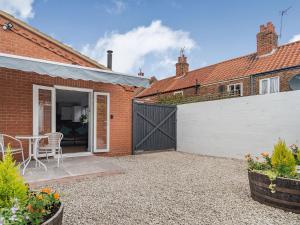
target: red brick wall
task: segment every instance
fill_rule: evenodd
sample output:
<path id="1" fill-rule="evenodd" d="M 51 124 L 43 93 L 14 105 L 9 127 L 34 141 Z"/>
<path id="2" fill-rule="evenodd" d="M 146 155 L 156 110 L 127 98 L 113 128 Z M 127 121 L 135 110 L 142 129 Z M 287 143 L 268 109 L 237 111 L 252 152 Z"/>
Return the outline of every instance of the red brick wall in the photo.
<path id="1" fill-rule="evenodd" d="M 32 134 L 32 94 L 33 84 L 48 86 L 59 85 L 72 87 L 89 88 L 95 91 L 110 93 L 110 112 L 114 117 L 110 121 L 110 152 L 101 154 L 110 156 L 131 154 L 131 135 L 132 131 L 131 127 L 132 113 L 132 109 L 131 100 L 134 96 L 134 92 L 125 90 L 124 88 L 118 85 L 106 84 L 89 81 L 66 79 L 42 75 L 1 68 L 0 69 L 0 133 L 4 133 L 12 135 L 21 135 Z M 26 149 L 27 152 L 27 145 L 25 145 Z"/>
<path id="2" fill-rule="evenodd" d="M 68 51 L 55 44 L 44 38 L 14 23 L 13 22 L 14 28 L 11 30 L 4 31 L 1 27 L 0 32 L 0 52 L 5 53 L 36 58 L 41 59 L 65 63 L 75 64 L 83 66 L 96 67 L 95 65 Z M 0 16 L 0 24 L 4 24 L 8 20 Z"/>

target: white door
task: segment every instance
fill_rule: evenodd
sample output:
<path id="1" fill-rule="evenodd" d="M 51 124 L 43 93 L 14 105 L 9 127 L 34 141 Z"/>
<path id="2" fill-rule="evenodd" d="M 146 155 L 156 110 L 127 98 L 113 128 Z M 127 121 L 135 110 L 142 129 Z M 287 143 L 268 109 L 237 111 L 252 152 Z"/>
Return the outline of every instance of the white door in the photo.
<path id="1" fill-rule="evenodd" d="M 55 132 L 56 130 L 56 109 L 55 90 L 53 87 L 41 86 L 37 85 L 33 85 L 33 135 L 41 135 L 47 133 Z M 50 157 L 53 154 L 49 154 Z"/>
<path id="2" fill-rule="evenodd" d="M 109 93 L 105 93 L 95 92 L 94 95 L 94 102 L 93 106 L 94 112 L 94 128 L 93 137 L 94 143 L 93 148 L 94 152 L 108 152 L 109 150 L 109 143 L 110 137 L 109 139 L 110 129 L 110 98 Z"/>

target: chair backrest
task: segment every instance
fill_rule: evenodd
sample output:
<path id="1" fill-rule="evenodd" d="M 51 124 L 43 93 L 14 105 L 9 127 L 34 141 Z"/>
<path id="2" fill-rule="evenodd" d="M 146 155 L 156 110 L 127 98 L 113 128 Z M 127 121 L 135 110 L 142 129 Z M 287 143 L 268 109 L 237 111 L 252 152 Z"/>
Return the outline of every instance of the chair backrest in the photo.
<path id="1" fill-rule="evenodd" d="M 4 135 L 2 134 L 0 134 L 0 152 L 2 155 L 3 158 L 5 153 L 4 150 L 4 145 L 5 147 L 4 142 Z"/>
<path id="2" fill-rule="evenodd" d="M 2 160 L 5 154 L 4 150 L 4 146 L 0 143 L 0 152 L 2 155 Z"/>
<path id="3" fill-rule="evenodd" d="M 48 133 L 44 135 L 47 136 L 48 136 L 48 145 L 52 147 L 60 147 L 61 140 L 63 139 L 63 134 L 59 132 L 56 132 L 52 133 Z"/>
<path id="4" fill-rule="evenodd" d="M 5 145 L 4 142 L 4 135 L 2 134 L 0 134 L 0 145 L 2 145 L 3 149 Z"/>

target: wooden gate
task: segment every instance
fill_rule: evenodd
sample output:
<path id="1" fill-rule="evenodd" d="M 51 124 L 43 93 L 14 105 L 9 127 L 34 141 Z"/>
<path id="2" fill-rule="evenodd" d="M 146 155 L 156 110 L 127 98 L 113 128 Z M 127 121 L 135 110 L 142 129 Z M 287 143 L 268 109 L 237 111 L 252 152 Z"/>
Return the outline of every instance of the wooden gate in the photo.
<path id="1" fill-rule="evenodd" d="M 172 149 L 176 149 L 176 118 L 177 106 L 170 106 L 154 104 L 148 104 L 133 102 L 133 154 L 137 153 L 137 152 L 150 150 L 151 151 L 157 150 Z"/>

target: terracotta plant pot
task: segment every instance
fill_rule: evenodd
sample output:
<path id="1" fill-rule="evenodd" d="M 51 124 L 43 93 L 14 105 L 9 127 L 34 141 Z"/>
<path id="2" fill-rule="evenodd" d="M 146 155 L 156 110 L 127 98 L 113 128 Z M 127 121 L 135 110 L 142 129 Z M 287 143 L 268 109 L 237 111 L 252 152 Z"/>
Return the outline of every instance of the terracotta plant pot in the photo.
<path id="1" fill-rule="evenodd" d="M 43 223 L 41 224 L 44 225 L 62 225 L 63 213 L 63 211 L 64 207 L 62 203 L 58 211 L 49 219 Z"/>
<path id="2" fill-rule="evenodd" d="M 270 179 L 265 175 L 256 172 L 248 171 L 249 184 L 250 184 L 251 197 L 255 200 L 261 203 L 295 213 L 300 214 L 300 180 L 291 179 L 283 178 L 276 178 L 272 183 L 276 185 L 275 188 L 275 193 L 272 193 L 269 187 L 271 183 Z"/>

